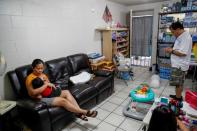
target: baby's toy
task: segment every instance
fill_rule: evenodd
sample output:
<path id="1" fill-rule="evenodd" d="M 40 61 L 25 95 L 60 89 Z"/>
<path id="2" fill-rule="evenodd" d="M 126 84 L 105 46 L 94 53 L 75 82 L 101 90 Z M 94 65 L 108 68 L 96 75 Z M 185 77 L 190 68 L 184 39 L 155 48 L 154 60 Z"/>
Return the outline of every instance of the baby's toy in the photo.
<path id="1" fill-rule="evenodd" d="M 136 89 L 132 90 L 131 89 L 130 95 L 133 101 L 142 102 L 149 102 L 153 100 L 154 98 L 154 92 L 150 88 L 148 84 L 143 84 L 139 85 Z"/>
<path id="2" fill-rule="evenodd" d="M 169 99 L 165 97 L 161 97 L 160 100 L 160 104 L 163 105 L 168 105 L 169 103 Z"/>
<path id="3" fill-rule="evenodd" d="M 131 98 L 129 102 L 123 109 L 123 114 L 126 116 L 139 120 L 143 120 L 145 116 L 149 110 L 152 105 L 152 104 L 154 100 L 154 93 L 150 88 L 148 84 L 144 83 L 142 84 L 140 84 L 136 89 L 132 89 L 130 92 L 130 96 Z"/>

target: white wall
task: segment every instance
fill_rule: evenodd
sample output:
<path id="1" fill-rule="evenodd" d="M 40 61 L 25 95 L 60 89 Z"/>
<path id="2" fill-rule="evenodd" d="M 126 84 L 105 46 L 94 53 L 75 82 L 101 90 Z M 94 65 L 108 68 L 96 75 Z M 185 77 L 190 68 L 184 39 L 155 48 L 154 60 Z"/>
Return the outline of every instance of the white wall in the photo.
<path id="1" fill-rule="evenodd" d="M 117 22 L 119 21 L 123 24 L 125 24 L 126 12 L 125 6 L 113 3 L 106 0 L 0 0 L 0 50 L 4 55 L 7 61 L 8 67 L 6 72 L 14 69 L 17 67 L 31 63 L 33 59 L 40 58 L 44 60 L 48 60 L 76 53 L 80 53 L 101 52 L 101 45 L 100 34 L 94 30 L 98 27 L 106 26 L 105 22 L 103 21 L 102 17 L 106 4 L 107 4 L 112 14 L 114 21 Z M 0 97 L 7 99 L 12 99 L 13 97 L 12 91 L 6 75 L 2 75 L 4 76 L 0 76 Z"/>
<path id="2" fill-rule="evenodd" d="M 164 2 L 160 2 L 148 4 L 137 5 L 133 6 L 128 6 L 127 9 L 128 11 L 132 10 L 133 11 L 141 11 L 148 10 L 152 10 L 154 11 L 153 15 L 154 13 L 153 18 L 153 30 L 152 45 L 152 64 L 156 63 L 156 56 L 157 42 L 157 38 L 158 22 L 158 14 L 160 11 L 161 7 L 163 3 L 168 3 L 173 1 L 166 1 Z"/>

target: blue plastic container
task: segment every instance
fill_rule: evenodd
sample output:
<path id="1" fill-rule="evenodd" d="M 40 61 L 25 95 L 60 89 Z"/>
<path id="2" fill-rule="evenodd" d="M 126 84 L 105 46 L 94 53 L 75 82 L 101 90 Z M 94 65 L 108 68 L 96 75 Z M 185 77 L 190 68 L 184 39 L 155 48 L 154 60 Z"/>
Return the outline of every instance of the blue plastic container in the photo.
<path id="1" fill-rule="evenodd" d="M 160 78 L 165 79 L 166 79 L 170 80 L 171 76 L 171 68 L 167 67 L 161 67 L 160 66 L 159 71 Z"/>
<path id="2" fill-rule="evenodd" d="M 130 71 L 124 71 L 120 72 L 120 78 L 124 80 L 131 80 L 131 76 L 129 72 Z"/>

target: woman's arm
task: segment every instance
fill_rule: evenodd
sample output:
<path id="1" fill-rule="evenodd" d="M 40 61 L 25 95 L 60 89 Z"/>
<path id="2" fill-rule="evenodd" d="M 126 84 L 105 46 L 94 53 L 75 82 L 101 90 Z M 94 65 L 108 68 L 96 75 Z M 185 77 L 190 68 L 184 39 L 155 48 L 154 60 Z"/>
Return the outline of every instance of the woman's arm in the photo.
<path id="1" fill-rule="evenodd" d="M 33 98 L 42 98 L 41 93 L 46 89 L 49 84 L 47 83 L 48 82 L 44 83 L 44 85 L 38 88 L 34 89 L 32 85 L 32 80 L 36 78 L 35 77 L 31 75 L 29 75 L 26 80 L 26 86 L 29 96 Z"/>
<path id="2" fill-rule="evenodd" d="M 47 82 L 46 84 L 45 84 L 42 86 L 38 88 L 34 89 L 31 83 L 29 86 L 27 86 L 28 93 L 31 97 L 36 98 L 41 98 L 41 93 L 47 88 L 48 84 Z"/>
<path id="3" fill-rule="evenodd" d="M 56 88 L 54 84 L 49 81 L 48 77 L 44 74 L 43 73 L 42 78 L 44 82 L 44 83 L 48 83 L 48 87 L 49 86 L 55 89 Z"/>
<path id="4" fill-rule="evenodd" d="M 177 118 L 177 123 L 181 131 L 189 131 L 189 130 L 182 121 Z"/>

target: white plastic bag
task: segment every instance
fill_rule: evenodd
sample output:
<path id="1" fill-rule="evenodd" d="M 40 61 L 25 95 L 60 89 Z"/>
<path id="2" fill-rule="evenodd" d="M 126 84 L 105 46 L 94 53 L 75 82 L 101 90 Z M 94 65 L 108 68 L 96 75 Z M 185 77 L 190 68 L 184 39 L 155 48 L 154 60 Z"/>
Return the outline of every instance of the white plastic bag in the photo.
<path id="1" fill-rule="evenodd" d="M 157 88 L 161 87 L 160 86 L 160 79 L 159 75 L 152 75 L 150 85 L 150 87 Z"/>
<path id="2" fill-rule="evenodd" d="M 75 84 L 82 84 L 88 82 L 91 78 L 92 76 L 93 75 L 87 72 L 81 72 L 81 73 L 75 76 L 70 77 L 70 81 Z"/>

